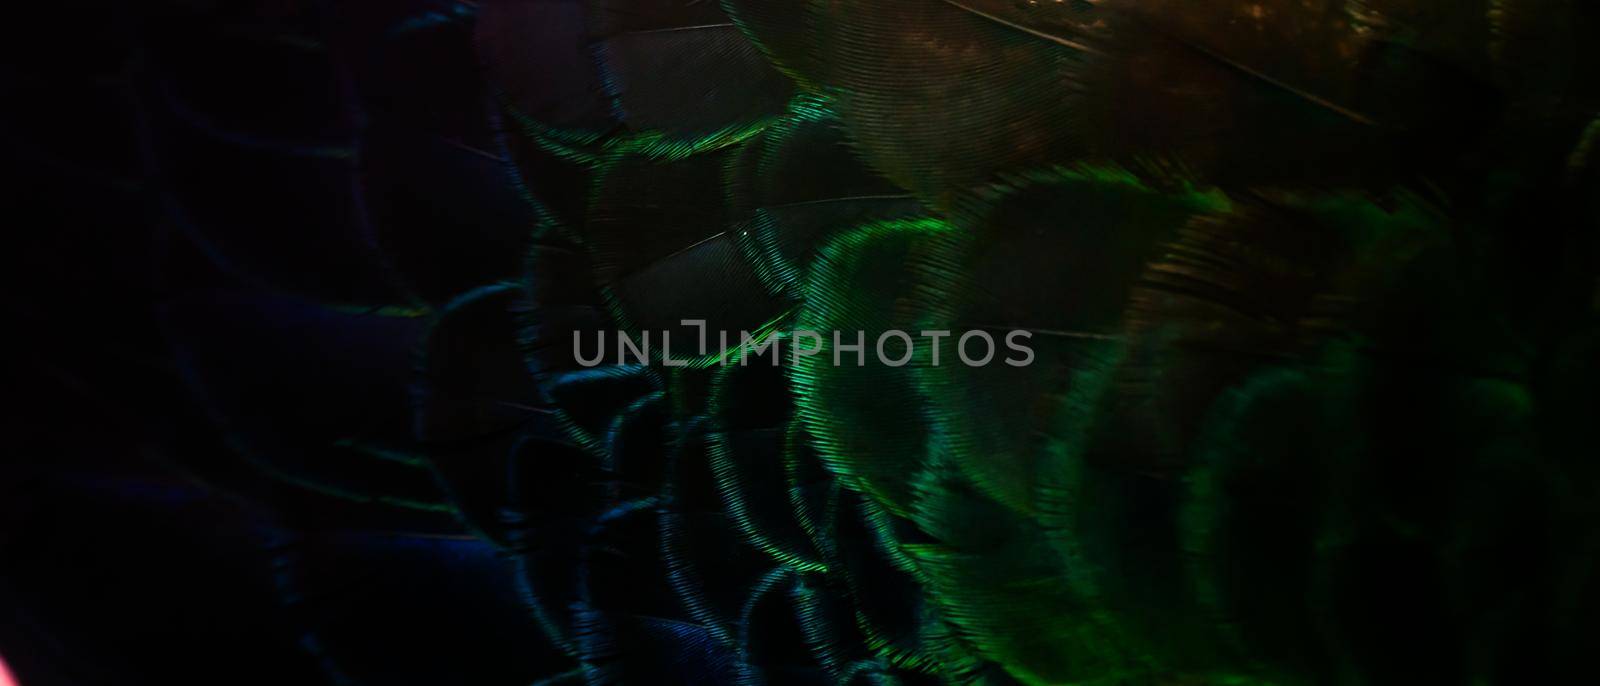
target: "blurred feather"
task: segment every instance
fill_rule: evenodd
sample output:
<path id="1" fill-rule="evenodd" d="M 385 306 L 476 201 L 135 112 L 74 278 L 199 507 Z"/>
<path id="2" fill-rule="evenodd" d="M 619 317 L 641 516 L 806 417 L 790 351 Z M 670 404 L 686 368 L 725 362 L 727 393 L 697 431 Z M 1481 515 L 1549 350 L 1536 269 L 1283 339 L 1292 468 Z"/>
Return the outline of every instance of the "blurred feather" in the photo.
<path id="1" fill-rule="evenodd" d="M 585 0 L 490 0 L 480 3 L 475 29 L 476 45 L 487 74 L 516 116 L 526 117 L 553 132 L 560 132 L 580 143 L 592 142 L 616 125 L 601 89 L 601 82 L 588 43 Z"/>
<path id="2" fill-rule="evenodd" d="M 431 472 L 461 518 L 478 534 L 505 546 L 508 536 L 501 514 L 507 503 L 506 480 L 515 449 L 529 434 L 550 435 L 557 433 L 555 413 L 542 405 L 541 393 L 533 378 L 526 373 L 517 339 L 518 328 L 510 309 L 520 294 L 513 285 L 478 288 L 447 305 L 432 323 L 421 346 L 417 378 L 411 390 L 414 431 Z"/>
<path id="3" fill-rule="evenodd" d="M 738 231 L 738 243 L 757 269 L 764 283 L 776 292 L 795 295 L 817 250 L 837 233 L 874 220 L 922 214 L 924 209 L 909 195 L 867 169 L 852 150 L 827 100 L 803 97 L 792 102 L 790 113 L 741 148 L 738 156 L 730 161 L 727 181 L 731 227 Z"/>
<path id="4" fill-rule="evenodd" d="M 849 486 L 871 494 L 893 512 L 904 513 L 910 498 L 910 480 L 920 471 L 931 429 L 911 367 L 891 366 L 865 352 L 886 330 L 921 331 L 918 312 L 911 310 L 907 297 L 917 283 L 898 268 L 952 229 L 938 220 L 890 220 L 866 225 L 836 237 L 823 247 L 807 279 L 804 305 L 797 316 L 795 330 L 816 332 L 820 348 L 815 355 L 797 357 L 793 374 L 800 415 L 823 462 Z M 845 345 L 866 341 L 859 352 L 839 353 L 832 336 L 836 331 Z"/>
<path id="5" fill-rule="evenodd" d="M 812 15 L 820 27 L 808 33 L 823 61 L 817 77 L 835 98 L 841 122 L 867 161 L 878 172 L 932 206 L 941 207 L 951 190 L 984 181 L 996 173 L 1076 157 L 1085 152 L 1085 143 L 1069 125 L 1074 121 L 1073 99 L 1079 88 L 1085 53 L 944 2 L 837 2 Z"/>
<path id="6" fill-rule="evenodd" d="M 1192 214 L 1227 206 L 1224 199 L 1194 192 L 1158 194 L 1126 174 L 1113 171 L 1058 171 L 1034 174 L 984 190 L 960 202 L 954 217 L 965 230 L 937 244 L 905 269 L 920 281 L 918 306 L 927 314 L 927 328 L 953 331 L 990 330 L 990 347 L 974 346 L 995 359 L 984 365 L 961 364 L 967 345 L 954 336 L 935 343 L 946 363 L 918 367 L 919 384 L 929 399 L 931 418 L 939 424 L 951 461 L 989 495 L 1021 511 L 1031 511 L 1037 464 L 1044 448 L 1039 430 L 1064 391 L 1067 373 L 1093 360 L 1119 337 L 1118 326 L 1142 267 Z M 997 362 L 1015 356 L 999 339 L 1015 330 L 1031 331 L 1027 344 L 1039 359 L 1026 367 Z"/>
<path id="7" fill-rule="evenodd" d="M 408 456 L 416 451 L 408 429 L 405 380 L 410 364 L 411 347 L 420 335 L 421 323 L 414 319 L 334 312 L 300 300 L 243 293 L 215 293 L 170 303 L 162 313 L 162 322 L 184 379 L 241 456 L 274 476 L 333 495 L 401 507 L 448 511 L 424 470 Z"/>
<path id="8" fill-rule="evenodd" d="M 663 360 L 669 351 L 677 361 L 708 362 L 739 342 L 739 332 L 761 332 L 786 312 L 790 305 L 766 292 L 755 269 L 731 235 L 721 182 L 728 151 L 669 162 L 655 161 L 637 153 L 620 153 L 605 162 L 596 179 L 583 239 L 592 252 L 597 282 L 604 287 L 617 320 L 643 345 L 647 335 L 655 338 L 649 349 L 652 360 Z M 704 330 L 680 323 L 684 320 L 704 320 Z M 711 332 L 726 333 L 727 342 Z"/>
<path id="9" fill-rule="evenodd" d="M 499 0 L 488 3 L 477 32 L 480 51 L 505 96 L 520 115 L 538 123 L 543 135 L 572 144 L 590 145 L 624 129 L 647 154 L 678 157 L 692 151 L 717 148 L 743 138 L 781 110 L 789 95 L 789 83 L 766 63 L 713 2 L 687 3 L 659 0 L 642 3 Z"/>
<path id="10" fill-rule="evenodd" d="M 811 0 L 722 0 L 721 4 L 725 12 L 770 61 L 779 70 L 803 87 L 814 90 L 817 86 L 815 79 L 821 68 L 820 56 L 816 51 L 815 36 L 824 11 Z"/>

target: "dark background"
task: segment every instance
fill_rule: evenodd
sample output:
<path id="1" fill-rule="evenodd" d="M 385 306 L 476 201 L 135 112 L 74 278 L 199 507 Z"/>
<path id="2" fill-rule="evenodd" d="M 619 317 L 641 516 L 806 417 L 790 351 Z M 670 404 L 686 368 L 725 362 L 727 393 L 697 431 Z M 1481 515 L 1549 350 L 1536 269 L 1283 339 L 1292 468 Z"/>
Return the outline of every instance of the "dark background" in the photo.
<path id="1" fill-rule="evenodd" d="M 321 409 L 302 382 L 353 365 L 408 364 L 406 340 L 366 344 L 355 334 L 296 346 L 265 341 L 251 314 L 270 311 L 285 331 L 320 325 L 313 304 L 333 305 L 357 317 L 384 302 L 413 308 L 515 271 L 526 212 L 500 159 L 471 47 L 471 7 L 464 2 L 332 2 L 22 3 L 6 11 L 0 132 L 5 174 L 0 316 L 5 319 L 0 474 L 0 651 L 22 684 L 331 683 L 529 683 L 557 668 L 520 607 L 504 563 L 445 514 L 310 492 L 264 478 L 229 445 L 240 437 L 213 422 L 219 407 L 248 423 L 274 408 Z M 450 242 L 415 247 L 442 266 L 416 278 L 420 292 L 398 292 L 360 248 L 378 222 L 402 246 L 425 224 Z M 240 396 L 200 402 L 193 381 L 195 364 L 240 375 Z M 325 429 L 292 419 L 267 429 L 277 438 Z M 364 387 L 358 375 L 349 382 L 382 403 L 396 390 Z M 386 422 L 392 409 L 357 408 Z M 264 286 L 284 295 L 261 301 Z"/>

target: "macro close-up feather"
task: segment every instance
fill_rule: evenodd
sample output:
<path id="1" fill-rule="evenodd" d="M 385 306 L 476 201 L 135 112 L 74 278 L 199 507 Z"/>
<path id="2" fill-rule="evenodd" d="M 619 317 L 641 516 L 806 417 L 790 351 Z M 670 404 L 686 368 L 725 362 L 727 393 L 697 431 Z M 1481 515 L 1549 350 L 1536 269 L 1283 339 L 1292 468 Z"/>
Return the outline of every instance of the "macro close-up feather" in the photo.
<path id="1" fill-rule="evenodd" d="M 0 126 L 8 183 L 6 449 L 0 472 L 0 686 L 266 684 L 523 686 L 721 684 L 731 686 L 1592 684 L 1600 673 L 1600 310 L 1600 2 L 1561 0 L 151 0 L 110 6 L 29 4 L 10 15 Z"/>

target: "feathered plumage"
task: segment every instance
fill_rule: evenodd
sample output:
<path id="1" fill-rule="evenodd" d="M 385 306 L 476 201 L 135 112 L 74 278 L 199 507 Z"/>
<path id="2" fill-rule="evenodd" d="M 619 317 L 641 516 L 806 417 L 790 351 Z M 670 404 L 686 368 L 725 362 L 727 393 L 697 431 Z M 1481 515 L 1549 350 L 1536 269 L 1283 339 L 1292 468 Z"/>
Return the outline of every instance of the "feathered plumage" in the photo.
<path id="1" fill-rule="evenodd" d="M 23 457 L 0 486 L 0 507 L 22 514 L 0 533 L 0 600 L 18 609 L 0 649 L 23 683 L 917 684 L 1584 683 L 1596 634 L 1596 382 L 1600 380 L 1600 47 L 1600 8 L 1578 0 L 1075 0 L 442 0 L 219 3 L 199 0 L 15 23 L 73 29 L 70 40 L 4 76 L 17 98 L 3 122 L 29 194 L 61 206 L 14 251 L 46 266 L 13 286 L 6 309 L 29 330 L 15 393 L 63 421 L 7 423 Z M 966 331 L 1026 335 L 1028 363 L 961 364 Z M 873 349 L 892 330 L 916 338 L 898 365 Z M 618 335 L 655 342 L 642 359 L 618 359 Z M 55 310 L 14 294 L 51 289 L 73 296 Z M 147 637 L 126 613 L 194 618 L 152 621 Z"/>

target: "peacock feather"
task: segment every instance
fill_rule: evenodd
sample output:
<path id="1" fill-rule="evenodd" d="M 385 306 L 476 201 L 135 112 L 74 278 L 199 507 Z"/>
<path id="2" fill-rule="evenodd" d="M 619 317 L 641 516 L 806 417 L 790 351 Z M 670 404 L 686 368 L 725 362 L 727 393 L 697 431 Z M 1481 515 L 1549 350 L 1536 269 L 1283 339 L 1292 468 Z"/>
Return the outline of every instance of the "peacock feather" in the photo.
<path id="1" fill-rule="evenodd" d="M 1 479 L 0 667 L 24 684 L 662 684 L 790 685 L 1591 684 L 1600 606 L 1600 433 L 1600 42 L 1600 4 L 1563 0 L 159 0 L 116 8 L 18 9 L 4 129 L 18 196 L 43 206 L 12 214 L 22 261 L 4 303 L 18 330 L 10 460 Z M 993 362 L 971 364 L 968 331 L 1016 345 L 990 350 Z"/>

